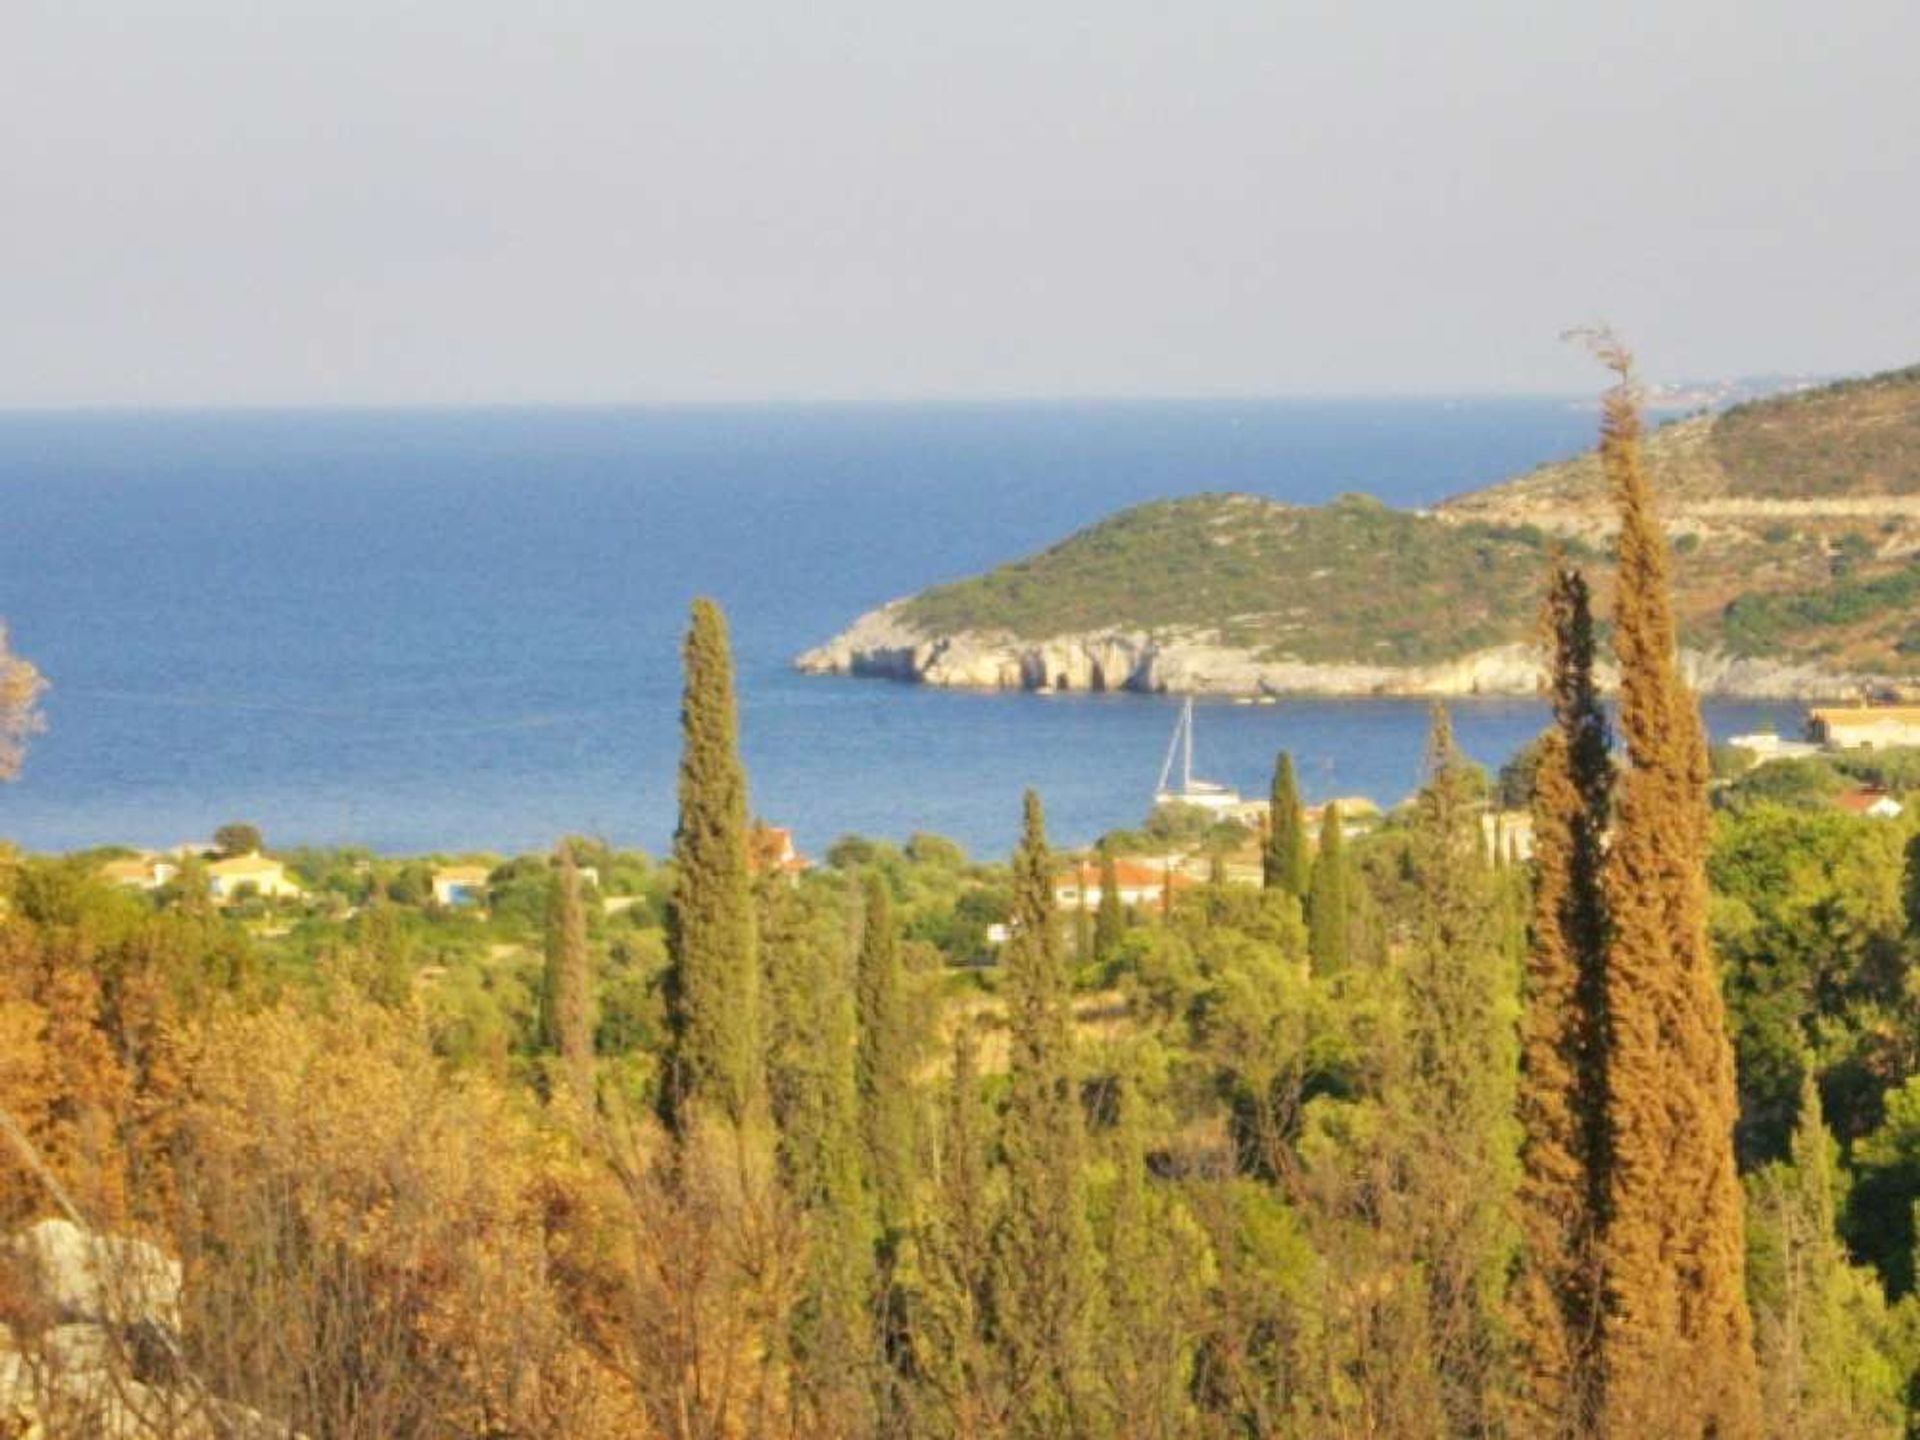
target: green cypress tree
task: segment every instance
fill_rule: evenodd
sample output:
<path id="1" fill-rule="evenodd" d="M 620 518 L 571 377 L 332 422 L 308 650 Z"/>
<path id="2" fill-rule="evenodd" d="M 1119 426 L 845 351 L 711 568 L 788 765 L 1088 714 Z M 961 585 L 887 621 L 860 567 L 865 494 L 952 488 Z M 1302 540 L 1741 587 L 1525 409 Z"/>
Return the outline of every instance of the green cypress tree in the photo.
<path id="1" fill-rule="evenodd" d="M 377 1003 L 389 1008 L 402 1007 L 412 996 L 414 971 L 411 940 L 384 886 L 376 883 L 363 918 L 361 938 L 367 993 Z"/>
<path id="2" fill-rule="evenodd" d="M 570 846 L 561 844 L 552 867 L 546 924 L 541 1024 L 543 1047 L 558 1055 L 574 1100 L 588 1114 L 594 1103 L 594 1046 L 590 962 L 578 871 Z"/>
<path id="3" fill-rule="evenodd" d="M 1147 1166 L 1144 1105 L 1137 1076 L 1128 1073 L 1115 1080 L 1114 1121 L 1108 1150 L 1114 1172 L 1104 1234 L 1104 1307 L 1098 1349 L 1101 1384 L 1110 1416 L 1110 1434 L 1133 1436 L 1175 1436 L 1191 1429 L 1190 1387 L 1197 1318 L 1196 1280 L 1203 1261 L 1171 1201 L 1152 1186 Z"/>
<path id="4" fill-rule="evenodd" d="M 1263 853 L 1263 884 L 1265 888 L 1281 890 L 1304 900 L 1307 896 L 1310 876 L 1304 820 L 1291 755 L 1283 749 L 1276 756 L 1270 790 L 1270 803 L 1267 838 Z"/>
<path id="5" fill-rule="evenodd" d="M 1399 1108 L 1406 1131 L 1407 1220 L 1426 1280 L 1429 1339 L 1450 1434 L 1483 1436 L 1494 1428 L 1501 1398 L 1502 1296 L 1513 1247 L 1507 1224 L 1517 1145 L 1515 1120 L 1517 978 L 1501 954 L 1482 827 L 1478 786 L 1470 764 L 1455 748 L 1446 710 L 1434 706 L 1425 784 L 1417 797 L 1410 853 L 1416 896 L 1415 927 L 1407 965 L 1407 1086 Z"/>
<path id="6" fill-rule="evenodd" d="M 1319 847 L 1313 862 L 1311 883 L 1307 897 L 1309 954 L 1315 973 L 1322 975 L 1337 974 L 1348 966 L 1351 956 L 1349 921 L 1349 875 L 1338 803 L 1330 802 L 1324 808 Z"/>
<path id="7" fill-rule="evenodd" d="M 1004 950 L 1002 985 L 1009 1033 L 1009 1086 L 1000 1139 L 1007 1181 L 1007 1209 L 999 1234 L 995 1311 L 999 1341 L 1016 1399 L 1009 1434 L 1041 1440 L 1084 1433 L 1091 1419 L 1088 1409 L 1088 1322 L 1094 1287 L 1084 1198 L 1083 1139 L 1068 975 L 1053 926 L 1050 858 L 1039 799 L 1026 793 L 1023 835 L 1015 857 L 1012 934 Z"/>
<path id="8" fill-rule="evenodd" d="M 914 1135 L 913 1038 L 888 884 L 880 873 L 869 873 L 865 887 L 865 915 L 856 973 L 858 1012 L 857 1085 L 868 1172 L 883 1235 L 898 1236 L 911 1225 L 913 1208 Z"/>
<path id="9" fill-rule="evenodd" d="M 972 1021 L 963 1017 L 956 1026 L 952 1060 L 936 1135 L 930 1213 L 921 1244 L 923 1279 L 912 1334 L 915 1387 L 911 1433 L 980 1440 L 1003 1432 L 1012 1392 L 992 1333 L 995 1275 L 995 1237 L 999 1216 L 990 1182 L 987 1127 L 981 1096 Z"/>
<path id="10" fill-rule="evenodd" d="M 667 916 L 667 993 L 670 1040 L 662 1089 L 663 1115 L 671 1127 L 682 1128 L 688 1106 L 704 1106 L 738 1124 L 758 1105 L 762 1085 L 758 1030 L 758 964 L 748 860 L 746 782 L 739 756 L 731 661 L 724 617 L 714 601 L 694 600 L 684 649 L 685 687 L 681 718 L 683 744 L 679 782 L 679 822 L 674 841 L 675 885 Z"/>
<path id="11" fill-rule="evenodd" d="M 1124 938 L 1127 922 L 1115 860 L 1112 853 L 1102 850 L 1099 871 L 1101 895 L 1095 922 L 1094 953 L 1096 961 L 1106 963 L 1113 958 Z"/>
<path id="12" fill-rule="evenodd" d="M 1768 1433 L 1800 1440 L 1897 1440 L 1905 1431 L 1902 1402 L 1911 1351 L 1911 1329 L 1889 1313 L 1881 1287 L 1871 1270 L 1851 1264 L 1835 1230 L 1837 1199 L 1842 1184 L 1837 1145 L 1824 1122 L 1817 1088 L 1810 1074 L 1804 1077 L 1788 1163 L 1769 1166 L 1748 1181 L 1749 1267 Z"/>
<path id="13" fill-rule="evenodd" d="M 810 1023 L 798 1110 L 807 1117 L 809 1134 L 793 1138 L 810 1149 L 803 1163 L 811 1183 L 800 1199 L 805 1209 L 805 1272 L 794 1325 L 802 1433 L 855 1436 L 869 1433 L 884 1389 L 875 1387 L 882 1375 L 872 1307 L 875 1278 L 871 1217 L 862 1167 L 855 1008 L 848 978 L 845 947 L 808 946 L 813 963 L 809 977 Z"/>

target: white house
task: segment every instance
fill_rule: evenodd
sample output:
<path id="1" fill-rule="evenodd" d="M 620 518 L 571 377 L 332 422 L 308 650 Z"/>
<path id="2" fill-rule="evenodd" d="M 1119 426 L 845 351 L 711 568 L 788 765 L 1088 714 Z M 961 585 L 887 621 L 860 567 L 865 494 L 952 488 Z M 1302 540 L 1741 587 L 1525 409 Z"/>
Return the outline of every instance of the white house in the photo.
<path id="1" fill-rule="evenodd" d="M 159 889 L 172 881 L 180 873 L 178 864 L 167 858 L 155 855 L 144 855 L 139 857 L 119 859 L 107 862 L 101 869 L 102 876 L 114 885 L 150 891 Z"/>
<path id="2" fill-rule="evenodd" d="M 1801 758 L 1819 753 L 1820 746 L 1809 742 L 1784 740 L 1775 732 L 1757 732 L 1728 737 L 1727 744 L 1750 755 L 1755 765 L 1783 759 Z"/>
<path id="3" fill-rule="evenodd" d="M 491 872 L 487 866 L 475 864 L 460 864 L 437 867 L 432 874 L 431 881 L 433 900 L 442 907 L 451 908 L 484 904 L 487 896 L 487 887 Z"/>
<path id="4" fill-rule="evenodd" d="M 1886 819 L 1896 819 L 1904 812 L 1901 803 L 1883 792 L 1863 788 L 1844 793 L 1834 799 L 1835 807 L 1847 812 L 1871 818 Z"/>
<path id="5" fill-rule="evenodd" d="M 1809 729 L 1813 739 L 1831 749 L 1884 748 L 1920 745 L 1920 706 L 1861 706 L 1850 707 L 1816 708 L 1810 714 Z"/>
<path id="6" fill-rule="evenodd" d="M 208 893 L 216 902 L 228 902 L 250 894 L 269 899 L 297 898 L 303 893 L 302 888 L 287 876 L 285 863 L 255 852 L 211 862 L 207 867 Z"/>
<path id="7" fill-rule="evenodd" d="M 1130 859 L 1116 859 L 1113 866 L 1120 902 L 1129 907 L 1161 905 L 1168 884 L 1176 893 L 1197 883 L 1171 863 L 1152 864 Z M 1060 909 L 1097 908 L 1103 897 L 1102 871 L 1099 863 L 1089 860 L 1056 875 L 1053 884 L 1055 905 Z"/>

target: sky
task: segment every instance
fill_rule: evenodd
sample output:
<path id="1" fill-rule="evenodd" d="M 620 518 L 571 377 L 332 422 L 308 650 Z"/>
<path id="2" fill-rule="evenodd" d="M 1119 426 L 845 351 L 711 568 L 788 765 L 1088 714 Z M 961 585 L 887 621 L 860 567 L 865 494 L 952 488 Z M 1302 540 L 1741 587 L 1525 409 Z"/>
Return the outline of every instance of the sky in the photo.
<path id="1" fill-rule="evenodd" d="M 1864 371 L 1920 361 L 1920 7 L 1911 0 L 1310 0 L 872 0 L 198 0 L 7 0 L 0 7 L 0 407 L 738 402 L 1591 390 L 1597 372 L 1559 332 L 1606 320 L 1630 341 L 1653 378 Z"/>

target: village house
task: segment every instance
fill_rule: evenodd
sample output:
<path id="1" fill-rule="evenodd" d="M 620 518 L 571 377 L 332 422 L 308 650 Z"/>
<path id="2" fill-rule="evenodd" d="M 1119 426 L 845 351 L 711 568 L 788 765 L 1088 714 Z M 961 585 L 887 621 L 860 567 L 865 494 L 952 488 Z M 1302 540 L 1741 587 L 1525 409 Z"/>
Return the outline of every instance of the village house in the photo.
<path id="1" fill-rule="evenodd" d="M 1120 903 L 1128 907 L 1156 907 L 1162 904 L 1170 883 L 1174 894 L 1193 888 L 1198 882 L 1180 869 L 1178 859 L 1156 862 L 1122 858 L 1113 862 Z M 1054 903 L 1059 909 L 1097 908 L 1103 897 L 1101 866 L 1096 860 L 1084 860 L 1074 867 L 1056 875 L 1053 884 Z"/>
<path id="2" fill-rule="evenodd" d="M 1837 796 L 1833 802 L 1836 808 L 1849 813 L 1877 819 L 1895 819 L 1903 815 L 1903 807 L 1900 802 L 1884 792 L 1866 788 L 1858 788 Z"/>
<path id="3" fill-rule="evenodd" d="M 1523 810 L 1486 811 L 1481 817 L 1483 841 L 1489 854 L 1499 863 L 1530 860 L 1534 852 L 1534 827 L 1531 812 Z"/>
<path id="4" fill-rule="evenodd" d="M 1880 749 L 1920 745 L 1920 706 L 1861 706 L 1812 709 L 1809 719 L 1809 734 L 1813 740 L 1830 749 Z"/>
<path id="5" fill-rule="evenodd" d="M 179 864 L 158 854 L 110 860 L 101 867 L 101 876 L 113 885 L 149 891 L 157 890 L 171 882 L 179 873 Z"/>
<path id="6" fill-rule="evenodd" d="M 491 871 L 488 866 L 479 864 L 454 864 L 435 868 L 430 879 L 434 903 L 448 909 L 485 905 Z"/>
<path id="7" fill-rule="evenodd" d="M 224 903 L 251 896 L 269 899 L 298 898 L 303 892 L 301 887 L 287 875 L 284 863 L 256 852 L 213 861 L 207 866 L 208 892 L 213 901 Z"/>
<path id="8" fill-rule="evenodd" d="M 1748 754 L 1756 766 L 1778 760 L 1807 757 L 1819 753 L 1820 746 L 1809 742 L 1785 740 L 1774 732 L 1757 732 L 1729 737 L 1726 744 Z"/>
<path id="9" fill-rule="evenodd" d="M 748 834 L 748 854 L 750 871 L 756 875 L 775 873 L 794 879 L 811 867 L 811 863 L 796 850 L 791 829 L 756 823 Z"/>

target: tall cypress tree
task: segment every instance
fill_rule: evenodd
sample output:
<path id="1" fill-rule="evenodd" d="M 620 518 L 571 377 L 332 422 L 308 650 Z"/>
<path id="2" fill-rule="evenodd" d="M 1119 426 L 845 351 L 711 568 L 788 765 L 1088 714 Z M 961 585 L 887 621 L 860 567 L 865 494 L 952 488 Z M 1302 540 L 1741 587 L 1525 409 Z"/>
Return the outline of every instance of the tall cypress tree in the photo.
<path id="1" fill-rule="evenodd" d="M 1737 1106 L 1725 1010 L 1706 931 L 1707 750 L 1696 704 L 1679 674 L 1665 550 L 1641 460 L 1640 421 L 1629 356 L 1608 338 L 1599 353 L 1619 379 L 1604 403 L 1600 459 L 1620 516 L 1615 642 L 1621 680 L 1619 726 L 1628 761 L 1616 791 L 1615 821 L 1607 862 L 1607 897 L 1612 932 L 1607 971 L 1608 1101 L 1607 1221 L 1601 1250 L 1606 1296 L 1604 1343 L 1608 1428 L 1615 1434 L 1658 1433 L 1732 1440 L 1757 1432 L 1756 1373 L 1745 1297 L 1742 1215 L 1732 1139 Z"/>
<path id="2" fill-rule="evenodd" d="M 1315 972 L 1323 976 L 1338 973 L 1348 966 L 1351 956 L 1349 925 L 1349 878 L 1339 806 L 1329 801 L 1323 811 L 1319 846 L 1312 865 L 1311 882 L 1307 897 L 1309 955 Z"/>
<path id="3" fill-rule="evenodd" d="M 1124 904 L 1121 896 L 1116 861 L 1111 853 L 1103 849 L 1100 856 L 1099 877 L 1101 896 L 1095 920 L 1094 955 L 1097 961 L 1105 963 L 1114 956 L 1123 940 L 1127 923 Z"/>
<path id="4" fill-rule="evenodd" d="M 689 1106 L 706 1107 L 738 1123 L 756 1107 L 761 1089 L 758 1043 L 758 962 L 748 863 L 746 781 L 739 758 L 731 660 L 724 617 L 714 601 L 695 599 L 683 652 L 685 687 L 681 718 L 683 745 L 679 781 L 679 822 L 674 841 L 675 886 L 667 917 L 668 967 L 666 988 L 671 1039 L 662 1089 L 663 1113 L 670 1126 L 681 1127 Z"/>
<path id="5" fill-rule="evenodd" d="M 544 1046 L 558 1055 L 574 1099 L 584 1113 L 590 1112 L 594 1098 L 594 1054 L 591 983 L 586 929 L 577 868 L 570 846 L 561 844 L 551 874 L 546 925 L 542 1020 Z"/>
<path id="6" fill-rule="evenodd" d="M 1513 1294 L 1523 1390 L 1532 1433 L 1581 1437 L 1592 1432 L 1600 1411 L 1599 1290 L 1595 1248 L 1605 1203 L 1606 1107 L 1605 1033 L 1606 919 L 1603 867 L 1611 772 L 1607 724 L 1594 681 L 1594 641 L 1588 585 L 1578 569 L 1560 562 L 1553 571 L 1541 623 L 1549 644 L 1553 726 L 1542 737 L 1533 791 L 1534 859 L 1517 1111 L 1523 1128 L 1522 1173 L 1517 1199 L 1525 1254 Z"/>
<path id="7" fill-rule="evenodd" d="M 1083 1124 L 1077 1087 L 1068 973 L 1053 926 L 1049 855 L 1039 797 L 1026 793 L 1023 835 L 1014 860 L 1014 901 L 1011 936 L 1004 950 L 1003 982 L 1009 1037 L 1009 1086 L 1000 1139 L 1007 1180 L 1007 1208 L 999 1234 L 996 1274 L 998 1337 L 1016 1396 L 1009 1433 L 1037 1440 L 1079 1434 L 1087 1427 L 1088 1309 L 1093 1293 L 1091 1242 L 1084 1209 Z"/>
<path id="8" fill-rule="evenodd" d="M 1417 797 L 1410 850 L 1416 900 L 1415 931 L 1406 967 L 1408 1075 L 1400 1107 L 1406 1124 L 1406 1218 L 1426 1279 L 1429 1342 L 1450 1434 L 1483 1436 L 1493 1429 L 1499 1401 L 1500 1304 L 1511 1253 L 1508 1207 L 1514 1177 L 1517 978 L 1501 953 L 1482 829 L 1480 791 L 1470 763 L 1456 750 L 1446 709 L 1434 706 L 1425 784 Z"/>
<path id="9" fill-rule="evenodd" d="M 989 1185 L 988 1143 L 971 1020 L 963 1017 L 956 1027 L 953 1060 L 935 1138 L 932 1197 L 922 1245 L 923 1281 L 913 1334 L 917 1433 L 981 1438 L 1002 1432 L 1010 1394 L 1006 1372 L 991 1333 L 994 1305 L 996 1208 Z"/>
<path id="10" fill-rule="evenodd" d="M 864 923 L 856 970 L 858 1037 L 856 1074 L 867 1171 L 884 1235 L 902 1233 L 911 1223 L 914 1153 L 913 1043 L 890 894 L 885 878 L 875 871 L 866 879 Z"/>
<path id="11" fill-rule="evenodd" d="M 801 1094 L 796 1109 L 806 1128 L 784 1137 L 791 1155 L 808 1177 L 808 1188 L 797 1196 L 805 1209 L 805 1273 L 793 1322 L 803 1429 L 808 1433 L 855 1435 L 869 1433 L 874 1409 L 884 1391 L 876 1391 L 878 1344 L 872 1321 L 874 1278 L 871 1213 L 864 1188 L 854 999 L 850 988 L 845 940 L 836 945 L 803 945 L 798 953 L 807 969 L 805 1005 L 810 1017 L 798 1083 Z"/>
<path id="12" fill-rule="evenodd" d="M 1271 782 L 1268 833 L 1263 855 L 1263 884 L 1265 888 L 1282 890 L 1304 900 L 1308 892 L 1309 868 L 1304 822 L 1291 755 L 1284 750 L 1277 753 Z"/>

